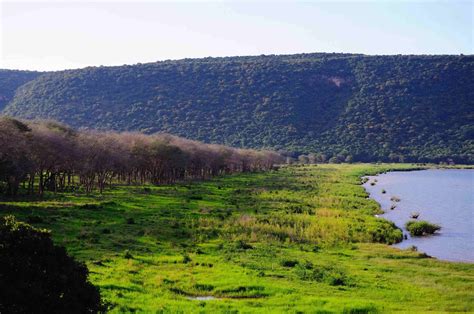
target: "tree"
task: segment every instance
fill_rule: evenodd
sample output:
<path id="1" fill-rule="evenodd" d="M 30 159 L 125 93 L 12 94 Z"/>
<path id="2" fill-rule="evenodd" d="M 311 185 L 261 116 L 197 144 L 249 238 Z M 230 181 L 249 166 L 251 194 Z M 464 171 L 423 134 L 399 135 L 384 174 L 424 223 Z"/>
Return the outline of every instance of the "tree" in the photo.
<path id="1" fill-rule="evenodd" d="M 34 228 L 27 224 L 16 221 L 13 216 L 7 216 L 0 219 L 0 313 L 93 313 L 102 312 L 104 308 L 100 295 L 99 290 L 88 281 L 88 270 L 85 265 L 76 261 L 66 253 L 65 248 L 54 245 L 48 231 Z"/>
<path id="2" fill-rule="evenodd" d="M 16 195 L 22 184 L 27 193 L 32 194 L 36 191 L 41 197 L 45 191 L 60 192 L 66 190 L 84 189 L 87 194 L 97 189 L 101 193 L 114 182 L 132 184 L 143 184 L 147 182 L 154 184 L 167 184 L 179 181 L 198 179 L 207 179 L 214 176 L 231 173 L 269 170 L 275 164 L 284 162 L 281 155 L 271 151 L 259 151 L 247 149 L 239 149 L 213 144 L 206 144 L 165 134 L 146 135 L 135 133 L 124 133 L 89 131 L 75 131 L 66 126 L 53 122 L 23 121 L 4 117 L 0 122 L 0 194 Z M 79 177 L 79 182 L 74 182 Z"/>
<path id="3" fill-rule="evenodd" d="M 353 158 L 352 155 L 348 155 L 345 159 L 345 163 L 352 163 L 353 162 Z"/>
<path id="4" fill-rule="evenodd" d="M 9 118 L 2 118 L 0 121 L 0 192 L 3 192 L 7 195 L 16 195 L 18 191 L 20 183 L 24 180 L 28 172 L 32 165 L 27 156 L 29 151 L 28 138 L 32 130 L 23 122 Z"/>
<path id="5" fill-rule="evenodd" d="M 298 158 L 298 162 L 301 164 L 307 164 L 309 163 L 309 159 L 307 155 L 299 155 Z"/>
<path id="6" fill-rule="evenodd" d="M 314 153 L 310 153 L 309 155 L 308 153 L 308 160 L 310 164 L 314 164 L 317 163 L 317 157 Z"/>

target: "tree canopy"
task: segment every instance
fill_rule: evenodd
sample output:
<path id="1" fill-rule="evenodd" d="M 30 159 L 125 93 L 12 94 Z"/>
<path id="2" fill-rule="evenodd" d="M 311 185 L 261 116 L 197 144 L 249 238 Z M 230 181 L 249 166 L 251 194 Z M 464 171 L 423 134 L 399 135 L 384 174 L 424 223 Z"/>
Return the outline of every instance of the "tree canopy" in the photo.
<path id="1" fill-rule="evenodd" d="M 248 148 L 263 148 L 301 153 L 318 153 L 337 160 L 380 161 L 442 162 L 450 160 L 467 163 L 474 163 L 474 56 L 376 56 L 316 53 L 293 55 L 189 59 L 113 67 L 95 67 L 42 74 L 16 89 L 15 96 L 4 109 L 4 113 L 25 118 L 52 118 L 69 124 L 74 127 L 151 133 L 164 132 L 206 142 Z"/>
<path id="2" fill-rule="evenodd" d="M 85 265 L 76 261 L 67 255 L 66 251 L 63 247 L 55 246 L 51 240 L 50 233 L 44 230 L 36 229 L 27 224 L 16 221 L 13 216 L 0 217 L 0 313 L 95 313 L 105 310 L 100 297 L 99 290 L 88 281 L 88 270 Z"/>
<path id="3" fill-rule="evenodd" d="M 52 121 L 40 122 L 22 121 L 11 118 L 0 118 L 0 194 L 17 195 L 22 185 L 26 193 L 43 195 L 44 191 L 61 191 L 82 190 L 88 193 L 98 188 L 100 192 L 114 183 L 139 184 L 147 183 L 158 184 L 168 184 L 178 181 L 204 179 L 223 174 L 271 169 L 275 163 L 282 163 L 282 156 L 274 152 L 232 148 L 219 145 L 202 143 L 164 134 L 147 135 L 138 133 L 124 133 L 85 131 L 78 131 Z"/>

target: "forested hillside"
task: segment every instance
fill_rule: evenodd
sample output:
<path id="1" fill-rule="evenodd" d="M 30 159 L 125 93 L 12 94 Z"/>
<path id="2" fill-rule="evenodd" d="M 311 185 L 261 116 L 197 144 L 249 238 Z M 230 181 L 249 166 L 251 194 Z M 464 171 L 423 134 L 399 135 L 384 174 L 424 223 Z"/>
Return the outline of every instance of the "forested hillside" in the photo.
<path id="1" fill-rule="evenodd" d="M 446 161 L 452 158 L 455 162 L 474 163 L 474 56 L 372 56 L 341 54 L 301 54 L 299 55 L 190 59 L 114 67 L 95 67 L 44 74 L 18 88 L 15 96 L 4 110 L 4 114 L 27 118 L 50 118 L 64 122 L 74 127 L 109 129 L 123 131 L 136 130 L 148 133 L 165 132 L 207 142 L 250 148 L 268 148 L 299 153 L 318 153 L 318 159 L 337 161 Z"/>
<path id="2" fill-rule="evenodd" d="M 40 72 L 27 71 L 5 70 L 0 70 L 0 111 L 4 108 L 6 104 L 12 100 L 15 92 L 18 87 L 35 78 L 41 74 Z"/>

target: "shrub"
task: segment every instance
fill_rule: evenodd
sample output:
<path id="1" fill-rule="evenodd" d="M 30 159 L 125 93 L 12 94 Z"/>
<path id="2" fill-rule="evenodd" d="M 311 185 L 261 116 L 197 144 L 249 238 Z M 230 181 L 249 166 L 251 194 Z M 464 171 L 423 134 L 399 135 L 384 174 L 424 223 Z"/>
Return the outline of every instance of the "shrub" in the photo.
<path id="1" fill-rule="evenodd" d="M 184 253 L 182 262 L 185 264 L 186 264 L 192 261 L 192 260 L 189 255 L 185 254 Z"/>
<path id="2" fill-rule="evenodd" d="M 66 313 L 72 310 L 77 313 L 88 312 L 101 312 L 105 309 L 100 297 L 99 290 L 88 281 L 88 269 L 84 264 L 76 261 L 68 255 L 63 247 L 55 246 L 52 242 L 49 231 L 37 229 L 25 223 L 17 222 L 13 216 L 0 218 L 0 313 Z"/>
<path id="3" fill-rule="evenodd" d="M 131 254 L 129 250 L 125 250 L 123 254 L 123 257 L 127 259 L 133 259 L 133 255 Z"/>
<path id="4" fill-rule="evenodd" d="M 235 242 L 235 245 L 236 249 L 243 249 L 241 250 L 253 249 L 253 246 L 252 246 L 244 241 L 243 240 L 239 240 Z"/>
<path id="5" fill-rule="evenodd" d="M 410 233 L 413 236 L 421 236 L 433 234 L 437 231 L 441 229 L 441 226 L 427 222 L 428 221 L 410 221 L 406 223 L 406 228 Z"/>
<path id="6" fill-rule="evenodd" d="M 400 242 L 403 240 L 403 232 L 392 222 L 385 220 L 377 219 L 374 224 L 368 224 L 366 228 L 371 237 L 371 242 L 380 243 L 392 244 Z"/>
<path id="7" fill-rule="evenodd" d="M 332 286 L 344 286 L 351 285 L 348 277 L 343 269 L 338 268 L 331 265 L 318 266 L 314 266 L 309 262 L 302 264 L 298 264 L 295 269 L 295 271 L 298 277 L 303 280 L 315 281 L 320 282 L 324 282 Z"/>
<path id="8" fill-rule="evenodd" d="M 282 260 L 281 263 L 282 266 L 285 267 L 295 267 L 299 262 L 296 260 Z"/>

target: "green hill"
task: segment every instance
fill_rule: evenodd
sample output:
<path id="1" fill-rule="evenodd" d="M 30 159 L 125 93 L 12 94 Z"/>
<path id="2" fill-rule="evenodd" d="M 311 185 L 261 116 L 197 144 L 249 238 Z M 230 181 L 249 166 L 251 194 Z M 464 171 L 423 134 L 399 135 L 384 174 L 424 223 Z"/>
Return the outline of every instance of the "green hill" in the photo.
<path id="1" fill-rule="evenodd" d="M 37 77 L 42 73 L 38 72 L 28 71 L 6 70 L 0 70 L 0 111 L 13 99 L 16 89 L 20 86 L 33 79 Z"/>
<path id="2" fill-rule="evenodd" d="M 79 127 L 120 130 L 137 130 L 149 133 L 166 132 L 205 142 L 252 148 L 267 148 L 302 153 L 318 152 L 334 160 L 379 161 L 445 161 L 452 159 L 457 162 L 474 163 L 474 56 L 374 56 L 320 53 L 294 55 L 189 59 L 113 67 L 95 67 L 42 74 L 17 89 L 15 96 L 4 109 L 2 113 L 25 118 L 51 118 Z"/>

